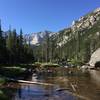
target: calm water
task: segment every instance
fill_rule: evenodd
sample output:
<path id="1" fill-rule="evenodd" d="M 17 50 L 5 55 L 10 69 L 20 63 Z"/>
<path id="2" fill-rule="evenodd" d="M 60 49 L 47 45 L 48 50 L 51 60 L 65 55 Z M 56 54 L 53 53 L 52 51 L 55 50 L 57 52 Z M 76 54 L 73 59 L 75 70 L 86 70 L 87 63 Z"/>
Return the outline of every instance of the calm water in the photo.
<path id="1" fill-rule="evenodd" d="M 8 94 L 6 93 L 9 98 L 10 96 L 10 100 L 100 100 L 100 85 L 98 80 L 100 79 L 97 75 L 95 80 L 96 71 L 95 73 L 93 77 L 93 73 L 92 71 L 92 75 L 88 73 L 83 73 L 80 71 L 76 71 L 70 72 L 69 70 L 69 75 L 66 69 L 56 69 L 56 70 L 53 74 L 51 73 L 40 74 L 39 76 L 33 76 L 28 78 L 28 80 L 47 83 L 51 83 L 54 85 L 42 85 L 30 84 L 26 84 L 20 83 L 22 84 L 14 83 L 10 83 L 6 84 L 3 88 L 5 90 L 10 90 L 10 92 Z M 12 91 L 14 92 L 11 92 Z"/>

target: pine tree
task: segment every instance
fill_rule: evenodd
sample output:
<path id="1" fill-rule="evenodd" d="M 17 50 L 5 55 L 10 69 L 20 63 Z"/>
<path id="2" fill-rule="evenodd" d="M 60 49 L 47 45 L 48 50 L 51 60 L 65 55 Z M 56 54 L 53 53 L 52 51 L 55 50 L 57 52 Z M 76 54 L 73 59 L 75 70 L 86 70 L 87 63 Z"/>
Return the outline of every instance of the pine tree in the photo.
<path id="1" fill-rule="evenodd" d="M 16 29 L 13 29 L 12 34 L 12 48 L 13 58 L 13 62 L 14 64 L 18 62 L 18 58 L 17 60 L 18 56 L 18 52 L 17 41 L 17 36 Z"/>
<path id="2" fill-rule="evenodd" d="M 17 52 L 17 35 L 16 30 L 15 28 L 12 32 L 10 27 L 9 30 L 8 37 L 6 41 L 6 45 L 9 55 L 9 63 L 16 63 L 17 61 L 16 62 Z"/>
<path id="3" fill-rule="evenodd" d="M 19 41 L 20 47 L 23 48 L 23 32 L 21 28 L 20 30 Z"/>
<path id="4" fill-rule="evenodd" d="M 0 21 L 0 62 L 2 62 L 2 36 L 1 23 L 1 19 Z"/>
<path id="5" fill-rule="evenodd" d="M 46 34 L 45 39 L 45 43 L 46 53 L 45 58 L 46 56 L 46 62 L 49 62 L 50 58 L 49 60 L 49 54 L 50 50 L 49 52 L 50 46 L 50 39 L 49 34 Z"/>
<path id="6" fill-rule="evenodd" d="M 20 29 L 19 42 L 19 58 L 20 62 L 23 62 L 24 58 L 24 52 L 23 41 L 24 43 L 23 37 L 23 33 L 22 29 Z"/>
<path id="7" fill-rule="evenodd" d="M 6 46 L 8 53 L 8 63 L 10 63 L 11 65 L 12 61 L 12 39 L 11 30 L 11 26 L 9 27 L 8 36 L 6 40 Z"/>
<path id="8" fill-rule="evenodd" d="M 0 22 L 0 63 L 5 63 L 5 59 L 6 49 L 5 44 L 6 46 L 5 41 L 5 40 L 2 33 L 3 32 L 1 26 L 1 19 Z"/>

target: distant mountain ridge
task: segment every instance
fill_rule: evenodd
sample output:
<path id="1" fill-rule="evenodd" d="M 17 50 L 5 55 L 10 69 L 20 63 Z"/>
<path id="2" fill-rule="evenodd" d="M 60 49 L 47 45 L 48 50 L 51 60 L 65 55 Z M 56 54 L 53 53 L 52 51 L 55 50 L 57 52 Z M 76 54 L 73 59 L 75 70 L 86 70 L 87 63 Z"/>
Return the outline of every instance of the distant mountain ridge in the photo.
<path id="1" fill-rule="evenodd" d="M 34 33 L 29 34 L 25 34 L 24 37 L 27 41 L 30 41 L 31 45 L 38 45 L 42 43 L 44 39 L 44 38 L 48 33 L 50 37 L 51 36 L 55 33 L 54 32 L 48 31 L 46 29 L 46 31 Z"/>

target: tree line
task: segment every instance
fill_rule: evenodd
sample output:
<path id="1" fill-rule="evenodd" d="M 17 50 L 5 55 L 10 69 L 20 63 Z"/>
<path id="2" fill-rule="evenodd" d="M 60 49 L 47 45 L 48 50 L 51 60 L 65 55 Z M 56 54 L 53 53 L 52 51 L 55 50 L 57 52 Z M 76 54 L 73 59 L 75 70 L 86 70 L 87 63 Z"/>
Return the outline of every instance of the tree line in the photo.
<path id="1" fill-rule="evenodd" d="M 33 49 L 30 45 L 30 43 L 26 43 L 28 42 L 23 38 L 23 33 L 22 29 L 20 29 L 20 33 L 18 34 L 17 35 L 16 29 L 11 30 L 11 28 L 8 28 L 10 29 L 6 32 L 3 31 L 1 25 L 1 20 L 0 22 L 0 64 L 15 64 L 24 63 L 28 63 L 34 61 L 33 50 Z"/>

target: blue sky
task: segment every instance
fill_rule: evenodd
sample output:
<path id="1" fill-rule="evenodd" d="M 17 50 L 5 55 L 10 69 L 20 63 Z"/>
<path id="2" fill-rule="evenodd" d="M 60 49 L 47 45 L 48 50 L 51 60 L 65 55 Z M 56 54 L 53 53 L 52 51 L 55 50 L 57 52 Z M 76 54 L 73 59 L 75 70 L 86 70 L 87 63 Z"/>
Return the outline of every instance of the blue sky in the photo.
<path id="1" fill-rule="evenodd" d="M 56 32 L 63 28 L 68 27 L 71 25 L 72 21 L 77 19 L 82 16 L 98 7 L 100 7 L 100 0 L 0 0 L 0 19 L 2 20 L 2 24 L 3 30 L 8 30 L 10 24 L 13 27 L 11 28 L 16 28 L 18 32 L 20 28 L 22 28 L 24 33 L 28 33 L 37 32 L 45 30 L 48 30 Z"/>

